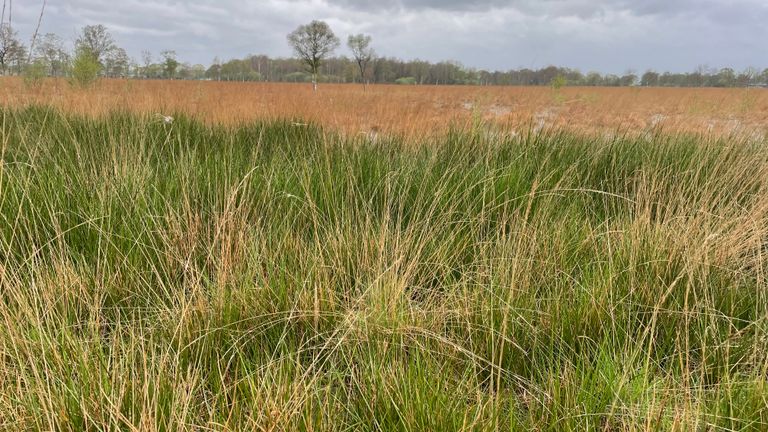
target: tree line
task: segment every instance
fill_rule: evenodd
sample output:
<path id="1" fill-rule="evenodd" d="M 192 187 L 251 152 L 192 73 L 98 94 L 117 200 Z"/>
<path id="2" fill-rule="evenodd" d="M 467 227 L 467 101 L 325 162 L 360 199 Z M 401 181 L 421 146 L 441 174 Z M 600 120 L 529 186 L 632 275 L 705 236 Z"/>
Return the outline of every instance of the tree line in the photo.
<path id="1" fill-rule="evenodd" d="M 192 64 L 179 60 L 175 51 L 168 49 L 157 52 L 143 51 L 138 59 L 129 56 L 125 50 L 118 46 L 108 29 L 102 25 L 88 25 L 81 29 L 71 50 L 60 36 L 50 33 L 37 37 L 27 46 L 8 22 L 0 24 L 0 75 L 22 75 L 32 80 L 44 77 L 64 77 L 85 85 L 100 77 L 139 79 L 172 79 L 195 80 L 295 82 L 320 83 L 366 83 L 418 85 L 611 86 L 724 87 L 768 86 L 768 69 L 760 70 L 754 68 L 738 71 L 731 68 L 713 69 L 702 67 L 687 73 L 657 72 L 650 70 L 641 74 L 630 71 L 621 75 L 593 72 L 583 73 L 576 69 L 552 66 L 535 69 L 525 68 L 503 71 L 492 71 L 467 67 L 456 61 L 431 62 L 422 60 L 408 60 L 376 55 L 371 37 L 363 34 L 349 36 L 346 41 L 350 55 L 335 55 L 341 41 L 323 21 L 313 21 L 289 34 L 287 38 L 295 53 L 295 57 L 271 57 L 264 55 L 249 55 L 243 58 L 224 61 L 216 57 L 210 65 Z"/>

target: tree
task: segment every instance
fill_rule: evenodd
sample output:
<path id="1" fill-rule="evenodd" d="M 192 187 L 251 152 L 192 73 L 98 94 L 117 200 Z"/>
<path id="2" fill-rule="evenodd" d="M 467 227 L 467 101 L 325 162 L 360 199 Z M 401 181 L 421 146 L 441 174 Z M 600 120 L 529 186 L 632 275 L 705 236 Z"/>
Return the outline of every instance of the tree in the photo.
<path id="1" fill-rule="evenodd" d="M 363 82 L 366 87 L 368 83 L 368 77 L 367 73 L 369 64 L 372 60 L 375 54 L 373 49 L 370 46 L 372 40 L 371 36 L 360 34 L 357 35 L 350 35 L 348 39 L 348 46 L 352 52 L 359 69 L 362 82 Z"/>
<path id="2" fill-rule="evenodd" d="M 628 72 L 620 78 L 620 86 L 633 86 L 637 84 L 638 78 L 636 74 L 632 72 Z"/>
<path id="3" fill-rule="evenodd" d="M 209 70 L 212 74 L 211 78 L 215 77 L 217 81 L 221 81 L 221 74 L 222 62 L 221 60 L 218 56 L 213 59 L 213 63 L 211 67 L 207 72 L 207 74 Z"/>
<path id="4" fill-rule="evenodd" d="M 125 50 L 121 48 L 114 48 L 105 59 L 105 71 L 107 76 L 114 78 L 127 76 L 129 71 L 129 66 L 131 61 Z"/>
<path id="5" fill-rule="evenodd" d="M 192 79 L 199 80 L 205 78 L 206 73 L 206 69 L 204 65 L 200 64 L 195 64 L 190 67 L 190 75 Z"/>
<path id="6" fill-rule="evenodd" d="M 759 84 L 763 86 L 768 86 L 768 68 L 765 68 L 760 75 L 759 80 Z"/>
<path id="7" fill-rule="evenodd" d="M 4 75 L 13 71 L 11 67 L 15 65 L 18 72 L 20 72 L 26 56 L 26 48 L 10 25 L 6 23 L 0 25 L 0 75 Z"/>
<path id="8" fill-rule="evenodd" d="M 250 61 L 246 59 L 247 60 L 232 60 L 223 64 L 221 67 L 219 72 L 222 80 L 229 81 L 256 81 L 260 80 L 260 74 L 252 69 L 252 65 Z"/>
<path id="9" fill-rule="evenodd" d="M 167 78 L 173 79 L 180 64 L 176 58 L 176 52 L 172 50 L 164 50 L 160 54 L 163 59 L 163 67 L 164 73 Z"/>
<path id="10" fill-rule="evenodd" d="M 731 68 L 723 68 L 718 72 L 717 77 L 716 86 L 721 87 L 733 87 L 736 80 L 736 76 L 735 71 Z"/>
<path id="11" fill-rule="evenodd" d="M 88 25 L 83 28 L 76 42 L 76 47 L 82 52 L 87 52 L 94 56 L 95 61 L 103 66 L 107 56 L 117 48 L 111 35 L 105 26 L 101 25 Z"/>
<path id="12" fill-rule="evenodd" d="M 88 86 L 97 80 L 102 67 L 100 63 L 96 60 L 96 56 L 89 51 L 87 47 L 81 46 L 77 51 L 72 67 L 72 83 L 84 87 Z"/>
<path id="13" fill-rule="evenodd" d="M 34 54 L 36 59 L 46 65 L 48 74 L 55 77 L 63 75 L 69 62 L 69 55 L 64 46 L 64 41 L 59 37 L 52 33 L 48 33 L 41 37 L 35 47 Z"/>
<path id="14" fill-rule="evenodd" d="M 144 78 L 148 78 L 150 77 L 149 73 L 150 69 L 150 67 L 152 64 L 153 58 L 152 53 L 148 50 L 144 50 L 141 52 L 141 56 L 143 64 L 143 72 Z"/>
<path id="15" fill-rule="evenodd" d="M 317 91 L 317 78 L 319 70 L 325 60 L 340 44 L 340 42 L 326 22 L 314 20 L 309 24 L 300 26 L 293 32 L 288 35 L 288 40 L 297 56 L 308 68 L 312 75 L 313 90 Z"/>
<path id="16" fill-rule="evenodd" d="M 221 73 L 221 65 L 214 63 L 207 69 L 205 73 L 205 77 L 210 80 L 215 80 L 220 81 Z"/>
<path id="17" fill-rule="evenodd" d="M 563 87 L 567 85 L 568 85 L 568 81 L 566 77 L 562 75 L 556 75 L 552 80 L 550 84 L 553 90 L 559 90 Z"/>
<path id="18" fill-rule="evenodd" d="M 585 78 L 585 84 L 588 86 L 597 86 L 601 85 L 603 81 L 603 77 L 597 72 L 592 71 L 588 73 L 587 74 Z"/>
<path id="19" fill-rule="evenodd" d="M 657 86 L 659 82 L 659 74 L 653 71 L 649 70 L 642 75 L 641 81 L 641 85 L 647 87 L 653 86 Z"/>
<path id="20" fill-rule="evenodd" d="M 133 78 L 138 78 L 142 76 L 143 70 L 143 69 L 134 58 L 131 58 L 127 67 L 128 72 L 128 76 L 132 77 Z"/>
<path id="21" fill-rule="evenodd" d="M 738 85 L 744 87 L 756 85 L 759 77 L 760 73 L 756 68 L 752 67 L 747 67 L 743 72 L 738 75 L 737 80 Z"/>
<path id="22" fill-rule="evenodd" d="M 431 65 L 428 62 L 420 60 L 414 60 L 410 62 L 410 71 L 409 75 L 414 76 L 417 80 L 419 84 L 424 84 L 428 77 Z"/>

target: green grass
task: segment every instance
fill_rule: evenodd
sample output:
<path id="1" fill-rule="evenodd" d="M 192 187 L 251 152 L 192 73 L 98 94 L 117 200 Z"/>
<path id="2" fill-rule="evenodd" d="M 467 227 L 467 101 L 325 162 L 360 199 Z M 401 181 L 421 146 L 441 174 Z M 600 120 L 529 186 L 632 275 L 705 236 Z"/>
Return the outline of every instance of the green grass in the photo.
<path id="1" fill-rule="evenodd" d="M 179 115 L 172 125 L 123 113 L 97 120 L 72 117 L 44 108 L 0 111 L 0 430 L 233 430 L 368 431 L 768 430 L 768 260 L 768 147 L 736 137 L 718 140 L 665 134 L 597 139 L 556 132 L 509 138 L 478 127 L 419 142 L 341 138 L 318 127 L 277 122 L 216 129 Z"/>

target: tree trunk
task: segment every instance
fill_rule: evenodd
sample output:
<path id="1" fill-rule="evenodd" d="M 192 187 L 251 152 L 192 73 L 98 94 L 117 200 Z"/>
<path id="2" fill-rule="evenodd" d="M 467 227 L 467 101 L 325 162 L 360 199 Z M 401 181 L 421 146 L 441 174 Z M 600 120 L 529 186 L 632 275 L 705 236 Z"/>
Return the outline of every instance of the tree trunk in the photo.
<path id="1" fill-rule="evenodd" d="M 312 80 L 313 87 L 313 91 L 316 92 L 317 90 L 318 85 L 317 84 L 317 74 L 315 73 L 313 73 Z"/>

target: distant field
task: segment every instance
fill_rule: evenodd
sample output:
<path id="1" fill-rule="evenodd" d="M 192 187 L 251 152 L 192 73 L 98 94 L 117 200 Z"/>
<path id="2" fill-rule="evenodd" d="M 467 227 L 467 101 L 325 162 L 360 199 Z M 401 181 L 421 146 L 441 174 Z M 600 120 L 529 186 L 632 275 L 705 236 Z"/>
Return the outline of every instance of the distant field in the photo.
<path id="1" fill-rule="evenodd" d="M 464 126 L 482 121 L 485 126 L 516 133 L 560 126 L 589 133 L 639 133 L 661 129 L 670 132 L 688 132 L 719 135 L 745 135 L 760 138 L 768 132 L 768 89 L 564 88 L 557 91 L 547 87 L 370 86 L 366 93 L 359 85 L 321 85 L 319 94 L 313 94 L 309 84 L 188 82 L 184 81 L 143 81 L 105 80 L 88 90 L 73 89 L 65 80 L 48 80 L 41 89 L 28 88 L 18 78 L 1 78 L 0 83 L 0 105 L 16 106 L 32 103 L 48 103 L 72 113 L 101 114 L 118 109 L 148 113 L 185 112 L 206 122 L 230 124 L 258 119 L 293 118 L 313 121 L 351 134 L 389 132 L 412 135 L 445 131 L 450 125 Z"/>
<path id="2" fill-rule="evenodd" d="M 481 127 L 428 138 L 347 136 L 288 121 L 259 120 L 239 127 L 210 126 L 180 115 L 170 125 L 151 117 L 120 113 L 92 119 L 44 108 L 0 109 L 0 430 L 91 431 L 766 431 L 768 418 L 768 147 L 748 136 L 709 138 L 659 133 L 605 138 L 552 130 L 537 134 L 489 134 Z M 440 118 L 469 116 L 462 104 L 526 106 L 527 116 L 554 103 L 549 89 L 424 88 L 374 87 L 367 96 L 353 86 L 326 86 L 315 96 L 305 86 L 242 84 L 107 82 L 94 93 L 74 92 L 60 82 L 50 100 L 68 111 L 100 112 L 113 108 L 189 110 L 208 120 L 300 115 L 353 130 L 373 118 L 387 128 L 446 127 Z M 643 121 L 660 110 L 687 116 L 739 116 L 745 122 L 764 112 L 765 93 L 756 91 L 567 89 L 562 107 L 586 124 L 598 117 L 622 125 L 622 112 Z M 34 96 L 4 87 L 5 95 L 20 100 Z M 738 109 L 748 99 L 752 108 Z"/>

